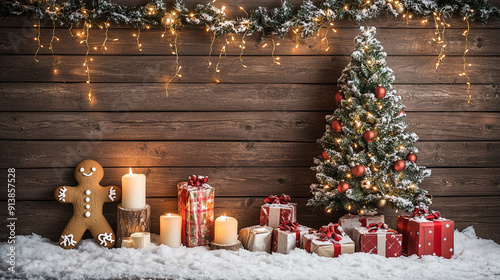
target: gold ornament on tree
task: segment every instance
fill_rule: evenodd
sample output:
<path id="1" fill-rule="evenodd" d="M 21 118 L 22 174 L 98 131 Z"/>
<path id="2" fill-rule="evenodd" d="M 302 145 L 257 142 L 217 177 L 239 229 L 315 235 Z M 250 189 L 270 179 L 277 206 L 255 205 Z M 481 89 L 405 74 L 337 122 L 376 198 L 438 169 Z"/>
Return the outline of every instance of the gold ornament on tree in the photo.
<path id="1" fill-rule="evenodd" d="M 167 27 L 171 26 L 174 22 L 174 18 L 170 14 L 166 14 L 162 19 L 161 21 L 163 26 Z"/>
<path id="2" fill-rule="evenodd" d="M 397 3 L 395 7 L 398 14 L 402 14 L 406 11 L 405 10 L 404 6 L 400 3 L 398 5 Z"/>
<path id="3" fill-rule="evenodd" d="M 378 208 L 381 208 L 385 206 L 387 202 L 386 199 L 383 199 L 379 200 L 377 204 Z"/>
<path id="4" fill-rule="evenodd" d="M 371 181 L 365 178 L 361 183 L 361 187 L 366 190 L 371 188 Z"/>

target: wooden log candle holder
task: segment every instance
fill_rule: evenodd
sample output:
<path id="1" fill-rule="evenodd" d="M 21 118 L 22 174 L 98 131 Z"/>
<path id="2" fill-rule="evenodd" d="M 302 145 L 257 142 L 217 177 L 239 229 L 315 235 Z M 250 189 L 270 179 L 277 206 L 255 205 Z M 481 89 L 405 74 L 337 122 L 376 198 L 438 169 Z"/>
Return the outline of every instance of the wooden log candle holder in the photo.
<path id="1" fill-rule="evenodd" d="M 212 241 L 210 244 L 210 249 L 213 250 L 220 250 L 220 249 L 232 251 L 237 251 L 244 248 L 243 247 L 242 242 L 238 240 L 236 243 L 228 245 L 220 244 L 214 242 L 216 241 Z"/>
<path id="2" fill-rule="evenodd" d="M 133 233 L 140 232 L 150 232 L 151 222 L 150 216 L 151 208 L 148 203 L 144 208 L 138 209 L 131 209 L 123 208 L 121 204 L 116 208 L 118 208 L 117 221 L 117 239 L 116 246 L 121 248 L 122 240 L 123 238 L 128 237 Z"/>

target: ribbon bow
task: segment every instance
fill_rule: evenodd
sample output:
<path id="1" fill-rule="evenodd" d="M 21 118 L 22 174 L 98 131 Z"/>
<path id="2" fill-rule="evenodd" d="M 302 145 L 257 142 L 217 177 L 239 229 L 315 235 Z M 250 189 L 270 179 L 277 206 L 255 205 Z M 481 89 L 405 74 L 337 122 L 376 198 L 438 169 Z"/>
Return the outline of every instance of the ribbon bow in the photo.
<path id="1" fill-rule="evenodd" d="M 412 214 L 412 217 L 420 216 L 424 216 L 428 214 L 428 210 L 426 208 L 417 206 L 414 210 Z"/>
<path id="2" fill-rule="evenodd" d="M 265 202 L 269 204 L 288 204 L 291 200 L 289 195 L 283 194 L 279 197 L 275 195 L 271 195 L 265 199 Z"/>
<path id="3" fill-rule="evenodd" d="M 371 223 L 368 227 L 368 232 L 376 232 L 381 229 L 389 229 L 388 225 L 385 223 Z"/>
<path id="4" fill-rule="evenodd" d="M 297 222 L 292 222 L 288 221 L 283 223 L 278 227 L 282 230 L 284 230 L 294 232 L 298 231 L 299 225 Z"/>
<path id="5" fill-rule="evenodd" d="M 204 176 L 200 176 L 192 175 L 189 178 L 189 180 L 188 185 L 198 187 L 208 182 L 208 177 Z"/>
<path id="6" fill-rule="evenodd" d="M 328 241 L 326 240 L 332 239 L 336 241 L 338 241 L 342 240 L 343 231 L 342 227 L 338 224 L 332 224 L 332 223 L 327 226 L 322 226 L 319 231 L 320 235 L 320 239 L 323 241 Z"/>
<path id="7" fill-rule="evenodd" d="M 439 219 L 441 216 L 439 211 L 432 211 L 432 213 L 427 215 L 426 214 L 426 219 L 428 220 L 432 220 Z"/>

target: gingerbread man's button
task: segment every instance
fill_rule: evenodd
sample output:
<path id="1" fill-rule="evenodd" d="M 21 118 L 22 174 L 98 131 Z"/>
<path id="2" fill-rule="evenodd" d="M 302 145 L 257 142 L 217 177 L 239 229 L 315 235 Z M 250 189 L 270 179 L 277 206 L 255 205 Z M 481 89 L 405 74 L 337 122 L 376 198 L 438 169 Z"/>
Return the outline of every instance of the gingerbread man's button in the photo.
<path id="1" fill-rule="evenodd" d="M 90 217 L 90 212 L 85 212 L 85 217 Z"/>
<path id="2" fill-rule="evenodd" d="M 87 196 L 85 199 L 85 202 L 89 202 L 90 200 L 89 196 L 88 198 Z"/>
<path id="3" fill-rule="evenodd" d="M 86 195 L 90 195 L 91 193 L 91 191 L 90 190 L 86 190 L 85 193 Z"/>
<path id="4" fill-rule="evenodd" d="M 86 204 L 85 207 L 86 209 L 90 209 L 90 205 L 88 204 Z"/>

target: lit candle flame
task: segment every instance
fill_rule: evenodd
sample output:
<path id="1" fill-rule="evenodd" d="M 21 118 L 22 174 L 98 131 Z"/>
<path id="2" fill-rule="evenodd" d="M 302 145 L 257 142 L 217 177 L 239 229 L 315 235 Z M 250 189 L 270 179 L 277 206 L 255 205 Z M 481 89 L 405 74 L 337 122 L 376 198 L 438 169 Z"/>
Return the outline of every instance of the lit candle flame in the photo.
<path id="1" fill-rule="evenodd" d="M 133 175 L 133 173 L 131 168 L 129 168 L 129 175 Z"/>
<path id="2" fill-rule="evenodd" d="M 170 217 L 171 217 L 171 213 L 168 213 L 167 216 Z"/>

